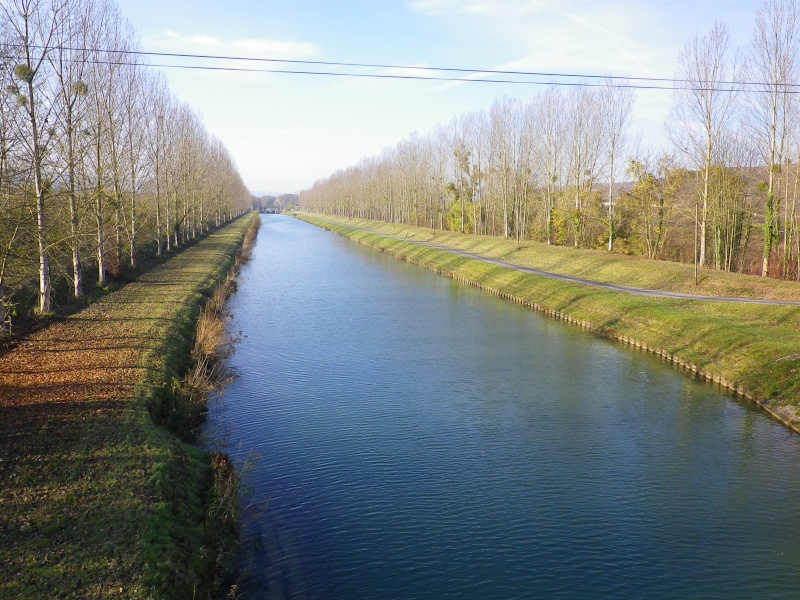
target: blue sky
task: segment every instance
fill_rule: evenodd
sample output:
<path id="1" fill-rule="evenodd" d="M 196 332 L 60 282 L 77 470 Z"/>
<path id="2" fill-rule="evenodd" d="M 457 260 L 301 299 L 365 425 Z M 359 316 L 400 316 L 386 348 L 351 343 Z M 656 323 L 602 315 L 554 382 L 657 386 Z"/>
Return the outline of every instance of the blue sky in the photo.
<path id="1" fill-rule="evenodd" d="M 252 0 L 117 0 L 122 11 L 138 32 L 145 51 L 307 60 L 652 77 L 673 77 L 680 47 L 697 34 L 705 34 L 717 18 L 730 26 L 733 46 L 747 46 L 758 1 L 708 1 L 470 0 L 327 1 L 321 0 L 260 1 Z M 201 113 L 208 129 L 227 145 L 252 193 L 290 193 L 310 187 L 315 181 L 393 145 L 415 131 L 423 135 L 459 114 L 489 106 L 494 99 L 506 96 L 523 98 L 539 91 L 540 86 L 366 79 L 280 74 L 218 72 L 164 69 L 174 93 Z M 641 132 L 646 145 L 659 146 L 671 100 L 670 91 L 638 91 L 632 131 Z M 386 70 L 364 68 L 361 73 L 382 73 Z M 165 62 L 156 56 L 150 62 Z"/>

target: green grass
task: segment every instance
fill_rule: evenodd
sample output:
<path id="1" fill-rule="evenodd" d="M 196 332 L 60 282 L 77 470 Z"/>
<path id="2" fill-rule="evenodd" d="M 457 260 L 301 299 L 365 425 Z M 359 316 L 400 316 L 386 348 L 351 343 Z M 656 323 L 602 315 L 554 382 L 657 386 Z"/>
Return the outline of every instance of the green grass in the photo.
<path id="1" fill-rule="evenodd" d="M 636 287 L 706 295 L 800 300 L 800 284 L 793 282 L 779 281 L 706 269 L 700 269 L 699 286 L 694 286 L 694 265 L 665 261 L 648 260 L 637 257 L 609 253 L 604 250 L 589 250 L 524 241 L 518 246 L 515 240 L 491 236 L 464 235 L 459 233 L 359 219 L 349 219 L 299 213 L 300 217 L 307 220 L 321 218 L 328 222 L 355 228 L 365 228 L 380 234 L 407 238 L 411 241 L 431 243 L 550 272 Z"/>
<path id="2" fill-rule="evenodd" d="M 467 235 L 368 221 L 338 219 L 327 216 L 299 214 L 300 218 L 402 258 L 553 315 L 585 326 L 598 334 L 636 344 L 757 401 L 778 418 L 797 427 L 800 402 L 800 307 L 757 305 L 649 298 L 548 279 L 398 240 L 353 229 L 357 227 L 411 240 L 429 242 L 529 267 L 586 278 L 638 287 L 712 295 L 786 299 L 800 299 L 800 284 L 703 270 L 700 287 L 693 286 L 693 266 L 612 255 L 604 252 L 549 246 L 527 242 L 519 250 L 513 240 Z"/>
<path id="3" fill-rule="evenodd" d="M 219 567 L 226 556 L 222 531 L 209 516 L 214 475 L 209 454 L 180 439 L 190 437 L 186 431 L 176 433 L 156 424 L 151 416 L 169 414 L 171 380 L 188 369 L 194 323 L 207 296 L 227 272 L 252 217 L 244 217 L 218 231 L 78 313 L 33 336 L 32 345 L 24 346 L 34 359 L 36 401 L 15 403 L 14 394 L 30 391 L 6 372 L 0 396 L 0 469 L 0 598 L 204 598 L 222 586 Z M 80 374 L 81 384 L 64 385 L 59 378 L 69 369 Z M 57 351 L 69 357 L 67 366 L 50 367 L 47 361 Z"/>

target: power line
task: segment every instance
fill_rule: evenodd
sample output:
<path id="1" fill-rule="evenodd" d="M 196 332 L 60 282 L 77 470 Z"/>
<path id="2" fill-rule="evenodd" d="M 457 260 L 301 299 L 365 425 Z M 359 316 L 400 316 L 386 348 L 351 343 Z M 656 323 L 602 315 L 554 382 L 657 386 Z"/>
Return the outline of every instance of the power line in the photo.
<path id="1" fill-rule="evenodd" d="M 151 64 L 150 66 L 162 68 L 193 69 L 202 70 L 260 73 L 297 74 L 304 75 L 346 77 L 433 81 L 457 82 L 466 83 L 496 83 L 522 85 L 552 85 L 582 87 L 604 87 L 671 90 L 676 88 L 669 86 L 651 86 L 628 84 L 608 84 L 577 82 L 526 81 L 506 79 L 490 79 L 484 78 L 476 79 L 453 77 L 437 77 L 392 74 L 360 73 L 280 69 L 261 69 L 205 66 L 197 65 Z M 736 91 L 734 90 L 716 90 L 720 91 Z"/>
<path id="2" fill-rule="evenodd" d="M 145 66 L 191 70 L 220 71 L 254 73 L 268 73 L 360 78 L 436 81 L 468 83 L 482 83 L 524 85 L 550 85 L 570 87 L 601 87 L 656 90 L 713 91 L 723 93 L 730 93 L 750 91 L 768 91 L 766 90 L 754 90 L 740 87 L 736 88 L 729 87 L 723 88 L 649 85 L 618 83 L 594 83 L 580 82 L 546 81 L 453 77 L 366 73 L 361 73 L 283 69 L 264 69 L 199 65 L 166 64 L 113 61 L 104 61 L 82 60 L 87 63 L 126 66 Z M 800 90 L 785 90 L 786 94 L 799 94 Z M 580 78 L 584 76 L 574 74 L 565 76 L 566 77 Z M 613 79 L 624 81 L 628 78 L 617 77 Z M 765 84 L 739 84 L 743 85 L 767 85 Z M 602 76 L 590 76 L 598 79 Z M 795 84 L 782 84 L 787 86 Z"/>
<path id="3" fill-rule="evenodd" d="M 791 94 L 800 93 L 800 90 L 793 90 L 800 84 L 726 81 L 713 82 L 703 81 L 693 82 L 686 79 L 613 76 L 587 74 L 459 68 L 445 67 L 431 67 L 305 60 L 155 52 L 108 49 L 76 48 L 64 46 L 53 46 L 48 49 L 75 52 L 82 52 L 208 60 L 242 61 L 338 67 L 398 69 L 432 72 L 445 72 L 485 75 L 510 75 L 575 79 L 595 81 L 604 79 L 607 83 L 592 83 L 585 81 L 528 80 L 476 77 L 458 77 L 379 73 L 361 73 L 345 71 L 327 71 L 292 69 L 268 69 L 245 67 L 157 63 L 105 59 L 79 58 L 72 60 L 86 64 L 100 64 L 114 66 L 134 66 L 194 70 L 252 73 L 268 73 L 320 76 L 452 82 L 459 83 L 481 83 L 523 85 L 550 85 L 570 87 L 602 87 L 656 90 L 677 90 L 730 93 L 751 91 L 766 92 L 767 89 L 753 89 L 744 86 L 784 88 L 784 92 Z M 654 85 L 659 82 L 682 85 Z"/>
<path id="4" fill-rule="evenodd" d="M 662 82 L 682 82 L 689 83 L 688 81 L 664 78 L 633 77 L 558 73 L 504 70 L 404 65 L 395 65 L 372 63 L 364 63 L 344 62 L 248 57 L 224 55 L 212 55 L 139 51 L 111 50 L 110 53 L 124 53 L 147 56 L 222 60 L 311 65 L 364 68 L 396 69 L 441 72 L 452 72 L 497 75 L 511 75 L 597 79 Z M 82 51 L 91 51 L 84 48 L 69 49 L 69 50 Z"/>
<path id="5" fill-rule="evenodd" d="M 673 83 L 706 86 L 710 83 L 727 86 L 758 86 L 773 85 L 779 87 L 800 87 L 800 84 L 777 82 L 773 83 L 738 81 L 715 81 L 703 80 L 693 81 L 688 79 L 672 78 L 604 75 L 548 72 L 484 69 L 426 66 L 398 65 L 371 63 L 321 61 L 217 55 L 158 52 L 135 50 L 126 50 L 108 49 L 98 51 L 113 54 L 127 54 L 147 56 L 200 59 L 294 64 L 365 68 L 397 69 L 441 72 L 453 72 L 496 75 L 514 75 L 540 77 L 549 77 L 630 81 Z M 85 52 L 95 52 L 99 50 L 88 48 L 59 47 L 65 50 Z M 272 70 L 268 72 L 308 73 L 304 71 Z M 419 77 L 423 79 L 434 79 L 430 77 Z M 654 89 L 675 89 L 659 87 Z M 721 91 L 738 91 L 736 90 L 717 90 Z M 313 71 L 308 74 L 319 74 Z M 499 83 L 507 83 L 504 79 Z"/>

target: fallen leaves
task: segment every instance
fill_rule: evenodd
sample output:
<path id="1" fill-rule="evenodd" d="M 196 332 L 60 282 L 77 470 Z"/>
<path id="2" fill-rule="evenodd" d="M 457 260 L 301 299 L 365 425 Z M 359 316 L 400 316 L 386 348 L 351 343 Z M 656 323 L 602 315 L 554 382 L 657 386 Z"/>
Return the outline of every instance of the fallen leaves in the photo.
<path id="1" fill-rule="evenodd" d="M 154 357 L 151 352 L 208 283 L 209 275 L 223 261 L 213 244 L 201 242 L 75 315 L 35 332 L 0 356 L 0 569 L 6 576 L 0 579 L 0 595 L 27 598 L 52 597 L 143 597 L 141 538 L 158 501 L 151 486 L 155 465 L 169 459 L 158 445 L 144 433 L 143 422 L 151 423 L 145 410 L 132 404 Z"/>

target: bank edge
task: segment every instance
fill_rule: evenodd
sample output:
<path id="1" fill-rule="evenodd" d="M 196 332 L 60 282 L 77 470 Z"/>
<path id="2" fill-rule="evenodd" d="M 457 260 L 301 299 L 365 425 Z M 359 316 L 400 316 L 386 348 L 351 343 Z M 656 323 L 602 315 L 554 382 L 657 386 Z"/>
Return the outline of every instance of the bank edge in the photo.
<path id="1" fill-rule="evenodd" d="M 180 305 L 170 326 L 162 328 L 161 336 L 143 358 L 146 375 L 138 388 L 127 426 L 141 429 L 153 454 L 162 457 L 154 467 L 150 483 L 157 500 L 142 540 L 142 596 L 156 598 L 214 598 L 227 596 L 233 582 L 235 546 L 238 542 L 238 519 L 215 509 L 215 482 L 229 474 L 230 464 L 225 457 L 202 449 L 195 445 L 193 416 L 174 413 L 193 409 L 176 402 L 176 384 L 192 367 L 191 353 L 196 324 L 205 303 L 224 280 L 240 254 L 247 231 L 257 223 L 257 213 L 248 213 L 216 233 L 217 249 L 203 276 L 184 297 L 175 299 Z M 164 418 L 171 413 L 174 418 Z"/>
<path id="2" fill-rule="evenodd" d="M 702 301 L 647 298 L 548 279 L 439 250 L 365 231 L 316 215 L 296 213 L 297 218 L 463 283 L 483 290 L 536 311 L 581 327 L 596 334 L 653 354 L 695 376 L 754 403 L 791 430 L 800 433 L 800 355 L 796 354 L 800 344 L 800 307 L 736 305 Z M 642 268 L 653 268 L 652 263 L 643 260 Z M 761 322 L 756 317 L 765 315 Z"/>

